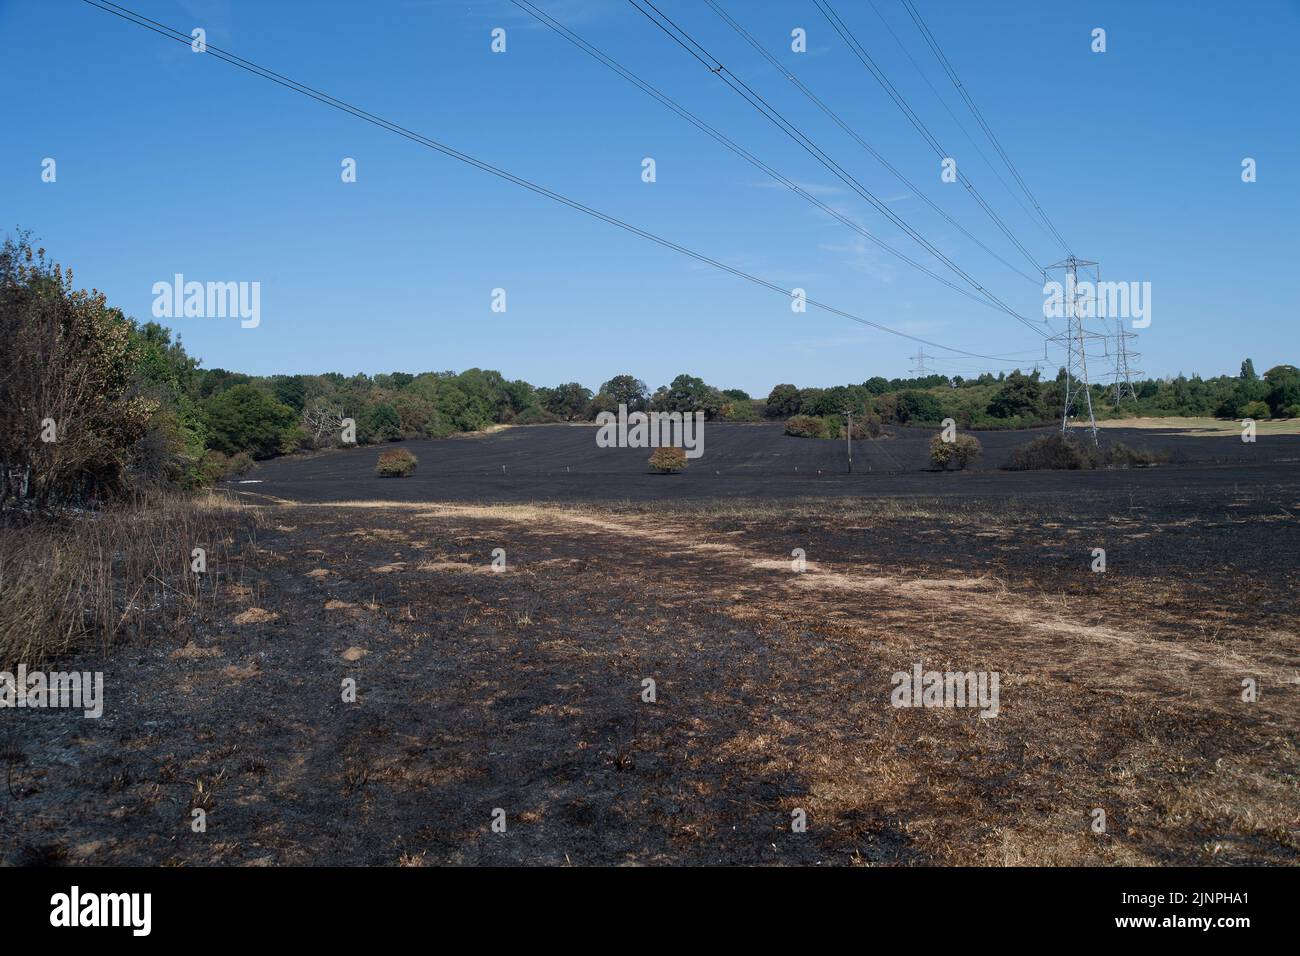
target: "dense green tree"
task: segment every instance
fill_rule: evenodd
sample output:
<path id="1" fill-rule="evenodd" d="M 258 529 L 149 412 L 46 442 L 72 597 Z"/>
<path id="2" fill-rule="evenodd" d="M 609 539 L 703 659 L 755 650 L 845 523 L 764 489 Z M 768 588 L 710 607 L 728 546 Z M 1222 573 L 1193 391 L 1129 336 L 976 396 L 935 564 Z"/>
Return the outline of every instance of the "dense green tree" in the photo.
<path id="1" fill-rule="evenodd" d="M 252 377 L 246 374 L 231 372 L 221 368 L 207 369 L 201 373 L 199 385 L 199 398 L 204 399 L 239 384 L 247 384 L 252 382 Z"/>
<path id="2" fill-rule="evenodd" d="M 615 376 L 600 386 L 598 397 L 598 402 L 602 410 L 615 412 L 620 404 L 626 405 L 628 411 L 645 411 L 648 407 L 650 395 L 649 390 L 645 382 L 629 374 Z"/>
<path id="3" fill-rule="evenodd" d="M 937 423 L 944 417 L 943 408 L 937 398 L 927 392 L 909 390 L 899 394 L 896 416 L 900 422 L 929 423 Z"/>
<path id="4" fill-rule="evenodd" d="M 707 419 L 713 419 L 718 415 L 724 402 L 721 393 L 698 377 L 683 373 L 674 378 L 670 384 L 657 390 L 651 400 L 651 406 L 655 411 L 680 412 L 690 412 L 703 411 Z"/>
<path id="5" fill-rule="evenodd" d="M 365 440 L 372 442 L 392 441 L 402 437 L 402 420 L 397 408 L 384 402 L 373 406 L 368 410 L 363 421 L 361 430 Z"/>
<path id="6" fill-rule="evenodd" d="M 239 384 L 212 397 L 204 406 L 212 448 L 227 454 L 245 451 L 257 458 L 269 457 L 280 452 L 286 439 L 291 435 L 297 418 L 293 409 L 277 401 L 261 389 L 249 384 Z"/>
<path id="7" fill-rule="evenodd" d="M 1037 372 L 1026 376 L 1017 369 L 1010 374 L 987 405 L 988 414 L 998 418 L 1019 418 L 1040 419 L 1045 415 L 1045 409 L 1042 403 L 1042 395 Z"/>
<path id="8" fill-rule="evenodd" d="M 1300 370 L 1291 365 L 1279 365 L 1268 370 L 1263 377 L 1268 387 L 1265 399 L 1275 417 L 1293 417 L 1300 408 Z"/>
<path id="9" fill-rule="evenodd" d="M 572 421 L 583 418 L 592 400 L 592 392 L 577 382 L 565 383 L 548 390 L 543 404 L 546 409 L 566 421 Z"/>
<path id="10" fill-rule="evenodd" d="M 765 415 L 774 418 L 785 418 L 799 413 L 801 405 L 800 391 L 794 384 L 778 384 L 771 391 L 766 400 Z"/>
<path id="11" fill-rule="evenodd" d="M 880 395 L 890 391 L 890 385 L 889 381 L 879 376 L 874 376 L 863 383 L 864 388 L 873 395 Z"/>
<path id="12" fill-rule="evenodd" d="M 295 375 L 293 376 L 278 376 L 273 380 L 272 393 L 276 400 L 298 412 L 302 411 L 305 405 L 307 397 L 307 385 L 303 376 Z"/>

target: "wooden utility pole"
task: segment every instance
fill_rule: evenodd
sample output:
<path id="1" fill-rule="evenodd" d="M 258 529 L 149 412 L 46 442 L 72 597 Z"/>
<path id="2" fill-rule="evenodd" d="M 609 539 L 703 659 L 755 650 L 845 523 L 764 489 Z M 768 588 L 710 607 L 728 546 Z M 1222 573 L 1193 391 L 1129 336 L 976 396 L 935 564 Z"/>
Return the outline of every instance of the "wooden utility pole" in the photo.
<path id="1" fill-rule="evenodd" d="M 846 432 L 846 443 L 848 466 L 848 473 L 852 474 L 853 466 L 851 441 L 852 427 L 852 411 L 847 409 L 843 411 L 847 419 Z"/>

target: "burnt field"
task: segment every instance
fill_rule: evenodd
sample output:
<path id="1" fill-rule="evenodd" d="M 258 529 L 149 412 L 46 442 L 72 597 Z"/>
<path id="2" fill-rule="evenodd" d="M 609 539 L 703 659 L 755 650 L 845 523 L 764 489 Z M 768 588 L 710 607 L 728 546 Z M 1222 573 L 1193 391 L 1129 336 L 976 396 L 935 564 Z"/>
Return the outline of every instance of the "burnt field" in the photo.
<path id="1" fill-rule="evenodd" d="M 984 450 L 979 467 L 967 473 L 930 472 L 928 447 L 935 428 L 892 428 L 884 439 L 853 441 L 854 472 L 848 475 L 845 442 L 786 437 L 780 424 L 708 424 L 704 427 L 704 454 L 679 475 L 657 475 L 646 465 L 651 449 L 596 447 L 594 426 L 547 425 L 512 428 L 484 436 L 394 443 L 263 462 L 230 489 L 255 499 L 266 496 L 310 503 L 379 499 L 399 501 L 527 502 L 536 501 L 595 502 L 720 498 L 770 500 L 804 496 L 940 495 L 945 496 L 1060 495 L 1083 490 L 1176 489 L 1188 483 L 1229 494 L 1237 486 L 1267 484 L 1288 479 L 1300 464 L 1300 435 L 1270 435 L 1245 444 L 1235 434 L 1207 436 L 1185 429 L 1104 428 L 1102 443 L 1119 441 L 1139 449 L 1168 452 L 1175 468 L 1164 467 L 1117 472 L 1017 473 L 998 471 L 1014 448 L 1053 430 L 976 432 Z M 374 465 L 382 449 L 407 448 L 420 460 L 414 474 L 399 480 L 377 477 Z"/>
<path id="2" fill-rule="evenodd" d="M 764 427 L 709 428 L 703 458 L 680 476 L 643 475 L 644 452 L 595 453 L 591 429 L 546 427 L 412 447 L 421 463 L 411 479 L 372 480 L 375 448 L 263 465 L 242 500 L 257 533 L 214 568 L 222 595 L 191 620 L 63 664 L 105 673 L 106 711 L 98 721 L 65 711 L 6 711 L 2 728 L 7 786 L 0 789 L 0 860 L 6 863 L 166 864 L 515 864 L 1296 865 L 1300 858 L 1300 655 L 1295 594 L 1300 578 L 1300 482 L 1285 439 L 1187 445 L 1185 463 L 1132 472 L 928 474 L 920 471 L 926 432 L 887 441 L 900 469 L 815 478 L 817 463 L 835 464 L 830 444 L 783 438 Z M 893 707 L 891 674 L 926 669 L 999 674 L 997 717 L 970 707 Z M 983 435 L 987 465 L 1022 435 Z M 207 832 L 191 831 L 193 809 L 207 812 Z M 1093 548 L 1106 549 L 1106 572 L 1092 571 Z M 1131 443 L 1176 444 L 1146 431 Z M 356 703 L 341 700 L 346 679 L 356 681 Z"/>

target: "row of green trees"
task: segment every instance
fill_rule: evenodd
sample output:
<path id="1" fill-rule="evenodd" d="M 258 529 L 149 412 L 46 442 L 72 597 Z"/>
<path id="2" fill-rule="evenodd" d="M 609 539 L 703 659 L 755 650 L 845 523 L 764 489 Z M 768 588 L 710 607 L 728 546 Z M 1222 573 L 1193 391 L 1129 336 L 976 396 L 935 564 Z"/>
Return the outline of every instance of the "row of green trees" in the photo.
<path id="1" fill-rule="evenodd" d="M 716 388 L 686 373 L 653 391 L 633 375 L 616 375 L 594 392 L 577 382 L 541 388 L 488 369 L 347 376 L 340 374 L 254 376 L 220 368 L 204 369 L 171 331 L 155 322 L 137 323 L 108 305 L 101 293 L 75 289 L 72 276 L 21 233 L 0 245 L 0 381 L 0 500 L 19 498 L 42 502 L 87 500 L 145 485 L 198 486 L 249 466 L 255 459 L 351 443 L 365 444 L 483 430 L 494 425 L 590 420 L 604 410 L 703 411 L 708 418 L 757 419 L 753 401 L 744 392 Z"/>
<path id="2" fill-rule="evenodd" d="M 985 374 L 976 379 L 950 378 L 938 375 L 908 379 L 872 378 L 859 385 L 801 389 L 792 384 L 779 384 L 768 394 L 763 411 L 768 418 L 786 419 L 798 415 L 832 419 L 846 409 L 863 418 L 889 424 L 936 424 L 949 417 L 965 428 L 1022 428 L 1060 420 L 1065 393 L 1065 373 L 1062 369 L 1053 380 L 1043 380 L 1037 370 L 1027 374 L 1018 370 L 997 375 Z M 1097 384 L 1090 388 L 1094 412 L 1100 419 L 1126 416 L 1252 418 L 1300 418 L 1300 370 L 1291 365 L 1278 365 L 1258 376 L 1250 359 L 1244 360 L 1239 375 L 1202 378 L 1198 376 L 1134 381 L 1134 398 L 1126 395 L 1120 408 L 1114 405 L 1112 388 Z M 1081 396 L 1072 399 L 1071 415 L 1083 412 Z"/>
<path id="3" fill-rule="evenodd" d="M 963 378 L 869 379 L 859 385 L 801 389 L 788 383 L 776 386 L 764 401 L 684 373 L 654 390 L 631 374 L 616 375 L 593 392 L 576 381 L 542 388 L 482 368 L 456 372 L 252 376 L 219 368 L 204 369 L 169 330 L 153 322 L 138 324 L 107 304 L 102 293 L 75 289 L 71 275 L 21 235 L 0 247 L 0 461 L 0 498 L 79 499 L 142 484 L 200 485 L 247 466 L 255 459 L 354 442 L 364 444 L 482 430 L 494 425 L 584 421 L 624 404 L 632 411 L 703 412 L 708 420 L 821 419 L 814 433 L 840 434 L 840 412 L 853 411 L 855 433 L 876 434 L 881 424 L 935 424 L 950 416 L 964 428 L 1023 427 L 1058 419 L 1062 410 L 1064 374 L 1044 382 L 1036 371 Z M 1300 416 L 1300 371 L 1289 365 L 1276 366 L 1259 376 L 1248 358 L 1237 377 L 1143 380 L 1126 412 L 1151 415 Z M 1094 407 L 1107 414 L 1106 389 L 1093 389 Z"/>

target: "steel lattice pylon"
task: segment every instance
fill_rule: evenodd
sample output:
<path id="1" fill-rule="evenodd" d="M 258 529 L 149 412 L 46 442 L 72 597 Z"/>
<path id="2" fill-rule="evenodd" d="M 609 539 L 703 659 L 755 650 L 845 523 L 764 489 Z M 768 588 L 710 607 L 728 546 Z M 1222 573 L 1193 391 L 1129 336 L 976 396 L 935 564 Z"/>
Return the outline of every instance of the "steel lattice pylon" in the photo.
<path id="1" fill-rule="evenodd" d="M 1140 359 L 1140 354 L 1128 348 L 1128 340 L 1137 338 L 1137 334 L 1125 329 L 1122 318 L 1116 318 L 1116 347 L 1113 394 L 1114 404 L 1118 409 L 1126 395 L 1136 402 L 1137 396 L 1132 384 L 1132 376 L 1141 374 L 1140 370 L 1131 367 L 1130 361 Z"/>
<path id="2" fill-rule="evenodd" d="M 1087 345 L 1089 341 L 1104 340 L 1105 336 L 1087 330 L 1084 324 L 1083 311 L 1079 306 L 1082 296 L 1078 289 L 1078 266 L 1097 266 L 1096 262 L 1069 256 L 1064 260 L 1049 266 L 1044 270 L 1063 269 L 1067 273 L 1063 299 L 1066 327 L 1062 332 L 1047 339 L 1063 347 L 1066 353 L 1065 376 L 1061 430 L 1065 434 L 1071 415 L 1072 406 L 1082 398 L 1087 411 L 1090 431 L 1094 445 L 1098 442 L 1097 430 L 1087 366 Z"/>

